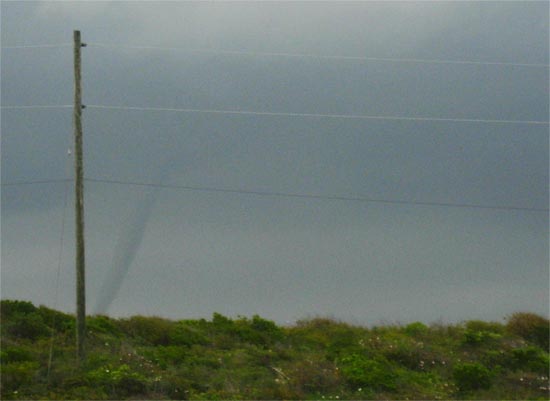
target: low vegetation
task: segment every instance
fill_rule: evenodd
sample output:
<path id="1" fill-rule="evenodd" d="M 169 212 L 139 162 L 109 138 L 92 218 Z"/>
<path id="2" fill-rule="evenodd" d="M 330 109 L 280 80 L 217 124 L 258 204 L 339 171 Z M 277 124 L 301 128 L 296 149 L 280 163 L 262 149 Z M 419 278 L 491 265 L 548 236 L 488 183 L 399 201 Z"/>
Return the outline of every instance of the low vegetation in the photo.
<path id="1" fill-rule="evenodd" d="M 233 319 L 217 314 L 210 319 L 172 321 L 163 318 L 138 316 L 125 319 L 113 319 L 106 316 L 92 316 L 87 321 L 87 359 L 80 367 L 75 367 L 74 316 L 23 301 L 3 300 L 1 306 L 1 399 L 166 399 L 212 400 L 227 399 L 305 399 L 328 400 L 361 399 L 549 399 L 549 321 L 532 313 L 518 313 L 509 317 L 506 323 L 471 321 L 453 325 L 415 323 L 365 328 L 329 319 L 319 318 L 301 321 L 290 327 L 282 327 L 258 316 Z"/>

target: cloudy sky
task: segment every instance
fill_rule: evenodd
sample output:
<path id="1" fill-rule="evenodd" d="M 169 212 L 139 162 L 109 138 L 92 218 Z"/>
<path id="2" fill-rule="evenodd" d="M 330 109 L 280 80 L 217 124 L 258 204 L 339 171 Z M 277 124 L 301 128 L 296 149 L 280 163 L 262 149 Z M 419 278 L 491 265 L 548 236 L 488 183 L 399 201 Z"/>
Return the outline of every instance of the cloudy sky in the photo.
<path id="1" fill-rule="evenodd" d="M 82 31 L 83 72 L 85 197 L 88 311 L 121 316 L 140 314 L 177 318 L 210 317 L 213 311 L 232 316 L 257 314 L 283 323 L 320 315 L 361 323 L 481 319 L 499 320 L 518 310 L 549 315 L 548 167 L 549 163 L 549 6 L 547 2 L 327 2 L 323 3 L 45 2 L 1 2 L 1 180 L 1 295 L 74 312 L 74 229 L 72 183 L 57 181 L 72 177 L 72 110 L 68 107 L 14 109 L 9 106 L 69 106 L 73 98 L 72 37 L 74 28 Z M 429 118 L 425 120 L 333 118 L 318 114 Z M 208 110 L 265 112 L 282 114 L 220 114 Z M 271 196 L 266 193 L 316 195 L 312 197 Z"/>

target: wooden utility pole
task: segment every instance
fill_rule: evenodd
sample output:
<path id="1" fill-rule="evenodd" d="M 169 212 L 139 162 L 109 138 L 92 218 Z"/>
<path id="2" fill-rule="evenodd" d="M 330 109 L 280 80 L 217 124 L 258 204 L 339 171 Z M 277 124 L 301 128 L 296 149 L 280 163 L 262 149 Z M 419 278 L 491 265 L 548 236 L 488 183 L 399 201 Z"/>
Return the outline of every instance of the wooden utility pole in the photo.
<path id="1" fill-rule="evenodd" d="M 83 152 L 82 123 L 81 119 L 83 106 L 81 100 L 81 47 L 86 45 L 81 43 L 80 31 L 74 30 L 74 74 L 75 78 L 74 103 L 74 134 L 75 146 L 74 150 L 75 164 L 75 206 L 76 236 L 76 304 L 77 308 L 76 315 L 76 326 L 77 358 L 79 364 L 85 357 L 84 347 L 86 327 L 85 284 L 85 257 L 84 234 L 84 209 L 83 176 Z"/>

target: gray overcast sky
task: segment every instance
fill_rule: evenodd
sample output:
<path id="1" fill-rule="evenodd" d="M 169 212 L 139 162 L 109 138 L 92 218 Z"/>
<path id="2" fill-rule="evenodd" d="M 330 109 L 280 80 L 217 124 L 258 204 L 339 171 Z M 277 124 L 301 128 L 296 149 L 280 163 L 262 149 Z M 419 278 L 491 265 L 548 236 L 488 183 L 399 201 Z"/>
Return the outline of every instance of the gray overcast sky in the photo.
<path id="1" fill-rule="evenodd" d="M 549 2 L 493 2 L 376 2 L 274 3 L 94 2 L 1 2 L 1 105 L 67 105 L 72 103 L 72 31 L 80 28 L 83 40 L 83 102 L 90 105 L 265 111 L 272 112 L 549 121 L 549 67 L 549 37 Z M 111 315 L 152 314 L 177 318 L 210 316 L 213 312 L 249 316 L 256 313 L 282 323 L 318 314 L 360 323 L 482 319 L 500 319 L 518 310 L 549 315 L 549 254 L 548 211 L 462 208 L 281 197 L 122 185 L 86 181 L 87 290 L 89 311 L 106 310 Z M 231 115 L 89 108 L 84 111 L 85 175 L 89 179 L 391 200 L 548 209 L 549 151 L 548 124 L 330 119 L 315 117 Z M 72 188 L 69 184 L 58 296 L 56 291 L 65 187 L 63 183 L 1 187 L 1 295 L 74 311 Z M 2 110 L 1 183 L 71 178 L 71 108 Z M 450 64 L 264 55 L 260 53 L 294 53 L 307 55 L 493 62 L 498 64 Z M 199 53 L 187 49 L 235 51 L 253 54 Z M 8 48 L 41 44 L 70 44 L 51 48 Z M 175 47 L 185 50 L 138 48 L 130 46 Z M 112 304 L 97 306 L 112 295 Z M 498 63 L 537 64 L 525 66 Z"/>

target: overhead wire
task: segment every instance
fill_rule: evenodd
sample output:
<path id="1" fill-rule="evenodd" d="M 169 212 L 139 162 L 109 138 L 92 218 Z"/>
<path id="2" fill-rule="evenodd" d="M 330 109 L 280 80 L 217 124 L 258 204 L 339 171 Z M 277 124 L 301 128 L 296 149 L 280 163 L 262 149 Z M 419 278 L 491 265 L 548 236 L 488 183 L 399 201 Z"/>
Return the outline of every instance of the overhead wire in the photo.
<path id="1" fill-rule="evenodd" d="M 501 66 L 543 68 L 550 68 L 550 64 L 540 63 L 508 62 L 491 61 L 469 60 L 435 59 L 392 57 L 348 56 L 350 55 L 330 55 L 307 53 L 279 52 L 267 52 L 257 51 L 235 50 L 191 48 L 164 46 L 115 44 L 96 42 L 87 42 L 86 45 L 91 47 L 102 48 L 145 50 L 154 50 L 177 51 L 191 53 L 252 56 L 267 57 L 308 58 L 335 60 L 344 60 L 367 61 L 380 62 L 403 63 L 443 64 Z M 30 49 L 71 47 L 74 43 L 59 43 L 57 44 L 15 45 L 1 47 L 2 50 Z"/>
<path id="2" fill-rule="evenodd" d="M 58 44 L 47 44 L 25 45 L 2 46 L 0 49 L 2 50 L 21 49 L 28 49 L 49 48 L 53 48 L 70 47 L 74 45 L 71 43 L 60 43 Z"/>
<path id="3" fill-rule="evenodd" d="M 118 106 L 95 104 L 86 104 L 85 107 L 91 109 L 119 110 L 132 111 L 173 112 L 236 115 L 266 116 L 279 117 L 325 118 L 336 119 L 371 120 L 405 121 L 428 122 L 451 122 L 474 123 L 497 124 L 516 124 L 539 125 L 550 125 L 550 121 L 534 120 L 517 120 L 495 119 L 467 118 L 437 117 L 413 116 L 371 115 L 349 114 L 317 113 L 273 112 L 269 111 L 239 110 L 210 109 L 188 108 L 175 108 L 159 107 L 137 106 Z M 72 108 L 75 106 L 69 104 L 65 105 L 20 105 L 0 106 L 2 110 Z"/>
<path id="4" fill-rule="evenodd" d="M 550 64 L 542 63 L 511 62 L 468 60 L 439 59 L 398 57 L 381 57 L 338 55 L 331 55 L 307 53 L 283 52 L 267 52 L 257 51 L 235 50 L 212 49 L 146 45 L 137 45 L 119 44 L 95 42 L 87 42 L 86 45 L 90 47 L 103 48 L 145 50 L 154 50 L 177 51 L 191 53 L 230 55 L 265 57 L 308 58 L 331 60 L 344 60 L 374 62 L 407 63 L 434 64 L 474 65 L 483 66 L 504 66 L 517 67 L 540 68 L 550 68 Z M 0 50 L 31 49 L 72 47 L 74 43 L 59 43 L 55 44 L 15 45 L 6 46 L 2 46 Z"/>
<path id="5" fill-rule="evenodd" d="M 73 108 L 74 106 L 75 105 L 66 104 L 64 105 L 16 105 L 0 106 L 0 109 L 6 110 L 27 109 L 45 109 L 66 108 Z"/>
<path id="6" fill-rule="evenodd" d="M 265 111 L 180 108 L 147 107 L 133 106 L 115 106 L 95 104 L 86 104 L 86 108 L 95 109 L 138 111 L 167 112 L 220 114 L 227 115 L 241 115 L 287 117 L 345 119 L 364 120 L 383 120 L 398 121 L 479 123 L 549 125 L 550 121 L 463 118 L 406 116 L 368 115 L 348 114 L 314 113 L 275 112 Z M 180 51 L 231 55 L 297 57 L 307 58 L 397 62 L 447 64 L 496 65 L 526 67 L 543 67 L 548 68 L 549 64 L 495 62 L 487 62 L 467 60 L 449 60 L 406 58 L 388 58 L 320 55 L 300 53 L 260 52 L 203 49 L 191 49 L 175 47 L 119 45 L 93 42 L 87 42 L 90 47 L 141 49 L 176 50 Z M 535 211 L 541 212 L 549 209 L 502 206 L 408 201 L 338 196 L 329 196 L 305 194 L 218 188 L 168 185 L 151 183 L 96 179 L 88 178 L 87 181 L 124 185 L 130 185 L 151 186 L 161 188 L 175 188 L 187 190 L 247 194 L 252 195 L 352 201 L 454 207 Z M 45 105 L 1 106 L 1 109 L 30 109 L 71 108 L 75 106 L 69 105 Z M 50 180 L 2 183 L 1 186 L 13 186 L 67 182 L 66 178 L 62 180 Z M 71 46 L 71 44 L 31 45 L 2 47 L 7 49 L 26 48 Z"/>
<path id="7" fill-rule="evenodd" d="M 71 179 L 66 178 L 64 179 L 54 179 L 44 180 L 26 181 L 6 182 L 5 184 L 3 181 L 0 185 L 5 187 L 12 186 L 21 186 L 32 185 L 41 184 L 62 183 L 70 181 L 71 181 Z"/>
<path id="8" fill-rule="evenodd" d="M 70 178 L 70 161 L 72 152 L 68 151 L 65 166 L 64 192 L 62 213 L 59 243 L 59 249 L 57 257 L 56 281 L 55 282 L 54 300 L 53 309 L 56 310 L 59 296 L 59 289 L 63 254 L 65 241 L 65 234 L 66 216 L 68 201 L 68 191 Z M 47 369 L 47 382 L 49 385 L 50 379 L 51 368 L 53 361 L 53 353 L 55 337 L 55 332 L 56 314 L 53 314 L 52 323 L 51 336 Z"/>
<path id="9" fill-rule="evenodd" d="M 305 199 L 343 201 L 354 202 L 392 204 L 412 205 L 417 206 L 429 206 L 482 209 L 517 211 L 548 212 L 548 208 L 523 207 L 507 206 L 489 205 L 462 203 L 438 202 L 432 202 L 373 198 L 333 195 L 323 195 L 299 193 L 282 192 L 251 190 L 211 187 L 180 185 L 152 183 L 144 182 L 120 180 L 92 178 L 85 178 L 85 181 L 98 183 L 146 187 L 165 189 L 176 189 L 192 191 L 224 193 L 270 197 L 297 198 Z"/>
<path id="10" fill-rule="evenodd" d="M 264 111 L 238 110 L 207 109 L 185 108 L 172 108 L 152 107 L 130 106 L 114 106 L 94 104 L 87 104 L 86 107 L 92 109 L 104 109 L 134 111 L 141 111 L 195 113 L 203 113 L 233 115 L 246 115 L 263 116 L 286 117 L 320 118 L 343 119 L 366 120 L 381 120 L 428 122 L 426 121 L 440 122 L 488 123 L 510 124 L 550 125 L 550 121 L 528 120 L 481 119 L 469 118 L 453 118 L 439 117 L 405 116 L 371 115 L 345 114 L 315 113 L 272 112 Z"/>
<path id="11" fill-rule="evenodd" d="M 434 59 L 412 58 L 369 57 L 361 56 L 331 55 L 327 55 L 307 53 L 275 52 L 262 52 L 235 50 L 209 49 L 192 48 L 157 46 L 113 44 L 94 42 L 86 42 L 89 47 L 104 48 L 146 50 L 155 50 L 178 51 L 192 53 L 251 56 L 270 57 L 303 58 L 308 58 L 332 60 L 346 60 L 401 63 L 441 64 L 474 65 L 523 67 L 542 68 L 549 68 L 550 64 L 538 63 L 505 62 L 489 61 L 465 60 Z"/>

